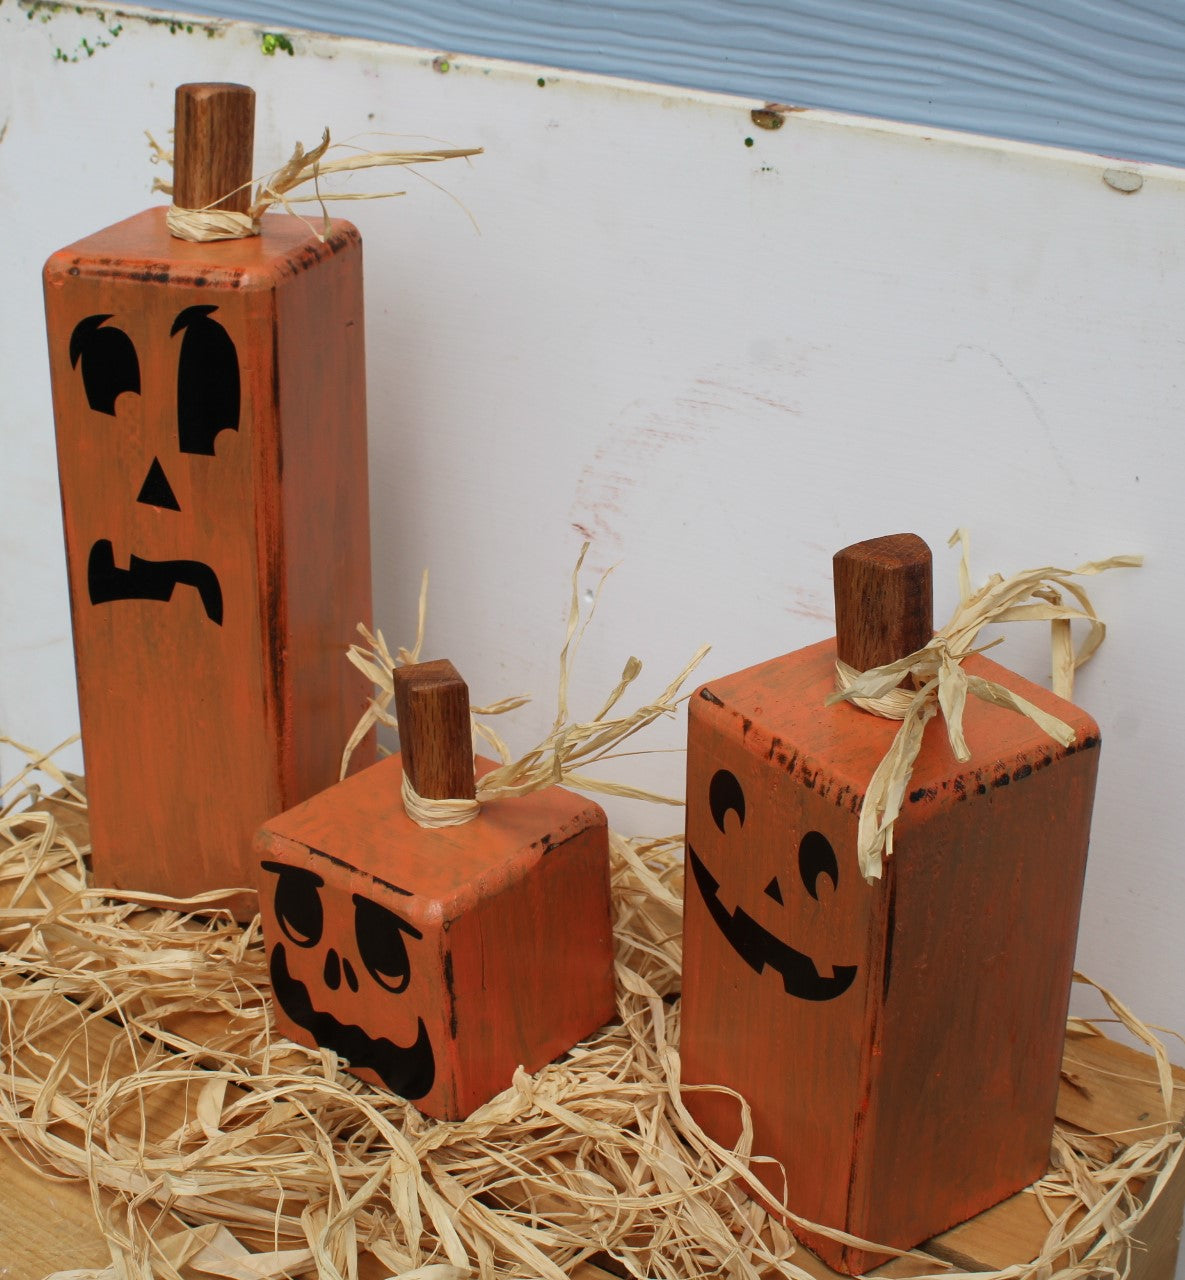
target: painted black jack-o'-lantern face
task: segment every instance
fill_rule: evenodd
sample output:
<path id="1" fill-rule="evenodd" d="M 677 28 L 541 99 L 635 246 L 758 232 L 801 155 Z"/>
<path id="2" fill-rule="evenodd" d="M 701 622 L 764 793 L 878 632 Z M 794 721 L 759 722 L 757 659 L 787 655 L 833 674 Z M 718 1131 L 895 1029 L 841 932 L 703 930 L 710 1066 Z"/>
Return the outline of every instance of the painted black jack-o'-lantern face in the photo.
<path id="1" fill-rule="evenodd" d="M 170 335 L 182 334 L 177 377 L 177 442 L 180 453 L 214 456 L 216 436 L 223 430 L 239 430 L 240 378 L 236 349 L 224 327 L 211 317 L 215 306 L 191 306 L 177 314 Z M 208 563 L 195 559 L 152 560 L 131 554 L 127 569 L 116 566 L 112 540 L 99 538 L 90 549 L 87 575 L 89 598 L 94 605 L 129 599 L 169 602 L 177 585 L 191 586 L 197 591 L 208 618 L 219 626 L 223 620 L 223 596 L 217 573 Z M 101 313 L 84 318 L 72 331 L 69 350 L 71 367 L 80 368 L 89 407 L 95 412 L 115 417 L 117 399 L 124 393 L 141 394 L 140 365 L 132 339 L 119 327 L 106 325 L 113 316 Z M 159 456 L 154 456 L 135 501 L 161 510 L 182 511 Z"/>
<path id="2" fill-rule="evenodd" d="M 766 929 L 739 905 L 730 913 L 719 900 L 719 885 L 689 842 L 686 852 L 693 879 L 712 919 L 735 953 L 759 975 L 768 966 L 780 976 L 787 994 L 809 1001 L 826 1001 L 839 997 L 852 985 L 858 966 L 835 966 L 831 977 L 822 977 L 813 959 Z M 809 831 L 800 840 L 797 861 L 798 875 L 807 893 L 818 902 L 819 877 L 828 877 L 833 888 L 838 885 L 839 865 L 829 841 L 818 831 Z M 726 815 L 734 813 L 738 829 L 745 824 L 746 799 L 738 778 L 729 770 L 718 770 L 709 785 L 709 808 L 718 831 L 727 836 Z M 765 887 L 764 894 L 780 905 L 785 905 L 781 880 L 775 875 Z"/>
<path id="3" fill-rule="evenodd" d="M 273 945 L 269 965 L 274 998 L 289 1018 L 310 1034 L 318 1045 L 337 1051 L 352 1067 L 372 1070 L 392 1092 L 412 1101 L 429 1093 L 435 1081 L 435 1056 L 423 1019 L 418 1017 L 416 1038 L 406 1047 L 382 1035 L 372 1035 L 356 1023 L 343 1021 L 317 1003 L 315 983 L 294 976 L 289 960 L 288 943 L 294 948 L 293 956 L 308 953 L 301 970 L 310 974 L 318 971 L 324 986 L 323 1007 L 343 987 L 361 998 L 377 1024 L 381 1022 L 388 997 L 406 992 L 413 973 L 406 939 L 421 940 L 422 932 L 389 908 L 359 894 L 352 895 L 354 934 L 351 948 L 329 945 L 321 956 L 325 917 L 321 896 L 324 880 L 312 870 L 265 860 L 263 868 L 278 875 L 273 902 L 276 920 L 285 940 Z"/>

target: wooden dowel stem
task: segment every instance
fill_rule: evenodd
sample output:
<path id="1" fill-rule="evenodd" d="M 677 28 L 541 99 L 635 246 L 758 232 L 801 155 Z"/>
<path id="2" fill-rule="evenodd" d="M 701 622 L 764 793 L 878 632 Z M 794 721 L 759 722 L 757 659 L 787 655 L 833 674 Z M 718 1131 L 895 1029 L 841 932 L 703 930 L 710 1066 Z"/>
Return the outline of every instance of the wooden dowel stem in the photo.
<path id="1" fill-rule="evenodd" d="M 449 660 L 439 660 L 394 668 L 394 693 L 404 771 L 416 793 L 428 799 L 473 799 L 475 795 L 474 761 L 467 686 Z"/>
<path id="2" fill-rule="evenodd" d="M 903 533 L 873 539 L 851 545 L 836 553 L 833 560 L 837 658 L 859 671 L 890 663 L 924 646 L 933 637 L 932 555 L 926 543 L 915 534 Z"/>
<path id="3" fill-rule="evenodd" d="M 201 209 L 217 202 L 217 208 L 246 214 L 251 201 L 250 181 L 252 177 L 255 93 L 250 87 L 231 83 L 189 83 L 176 89 L 174 136 L 174 203 L 178 208 Z"/>

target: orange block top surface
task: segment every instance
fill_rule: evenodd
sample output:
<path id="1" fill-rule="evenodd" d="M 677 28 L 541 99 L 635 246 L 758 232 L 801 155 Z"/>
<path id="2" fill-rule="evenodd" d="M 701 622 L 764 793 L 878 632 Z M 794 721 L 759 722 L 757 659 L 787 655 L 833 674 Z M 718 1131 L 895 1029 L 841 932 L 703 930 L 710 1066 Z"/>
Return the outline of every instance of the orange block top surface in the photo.
<path id="1" fill-rule="evenodd" d="M 355 227 L 343 220 L 333 220 L 325 242 L 321 242 L 307 223 L 288 215 L 265 215 L 261 221 L 261 235 L 247 238 L 196 244 L 173 237 L 165 227 L 166 207 L 153 207 L 80 240 L 51 255 L 44 269 L 48 286 L 78 275 L 136 280 L 140 282 L 204 288 L 230 288 L 249 291 L 273 289 L 278 281 L 336 253 L 346 244 L 361 239 Z"/>
<path id="2" fill-rule="evenodd" d="M 278 841 L 299 844 L 404 894 L 408 913 L 418 925 L 453 920 L 523 878 L 551 850 L 586 830 L 607 825 L 603 811 L 597 804 L 555 785 L 534 794 L 487 803 L 474 821 L 457 827 L 423 829 L 405 814 L 401 798 L 402 760 L 395 754 L 268 822 L 261 833 L 261 847 L 275 849 Z M 495 767 L 492 761 L 478 759 L 479 775 Z"/>
<path id="3" fill-rule="evenodd" d="M 834 688 L 835 640 L 829 639 L 790 655 L 786 655 L 711 682 L 693 696 L 715 705 L 732 717 L 730 735 L 741 741 L 754 731 L 767 743 L 768 758 L 809 788 L 819 785 L 841 806 L 857 811 L 870 779 L 900 727 L 898 722 L 884 720 L 848 704 L 825 707 L 825 700 Z M 1077 739 L 1069 748 L 1063 748 L 1028 718 L 968 696 L 963 727 L 973 758 L 963 765 L 954 757 L 940 718 L 928 726 L 911 777 L 909 799 L 944 806 L 1011 781 L 1013 774 L 1036 771 L 1079 748 L 1098 745 L 1099 726 L 1085 711 L 984 657 L 965 659 L 964 670 L 997 683 L 1068 723 Z"/>

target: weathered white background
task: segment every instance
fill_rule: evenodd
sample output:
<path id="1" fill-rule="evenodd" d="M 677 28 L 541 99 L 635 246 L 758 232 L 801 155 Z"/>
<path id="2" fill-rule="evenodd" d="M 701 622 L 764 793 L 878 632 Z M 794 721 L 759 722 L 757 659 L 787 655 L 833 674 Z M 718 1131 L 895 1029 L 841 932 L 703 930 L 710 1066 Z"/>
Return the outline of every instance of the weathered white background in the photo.
<path id="1" fill-rule="evenodd" d="M 539 702 L 509 733 L 524 748 L 549 722 L 572 564 L 586 535 L 593 544 L 581 590 L 619 563 L 582 651 L 576 711 L 590 711 L 631 652 L 646 660 L 643 692 L 653 694 L 703 640 L 716 646 L 702 671 L 717 675 L 822 638 L 831 631 L 830 554 L 843 543 L 908 527 L 935 546 L 939 620 L 954 604 L 956 557 L 943 543 L 957 523 L 972 527 L 976 574 L 1142 550 L 1148 566 L 1095 580 L 1092 591 L 1112 630 L 1100 658 L 1081 675 L 1078 699 L 1100 719 L 1105 741 L 1079 962 L 1151 1020 L 1185 1029 L 1183 818 L 1185 814 L 1185 696 L 1179 676 L 1182 535 L 1183 173 L 1145 164 L 1143 189 L 1125 196 L 1103 182 L 1104 159 L 816 113 L 792 114 L 778 133 L 753 127 L 751 101 L 456 57 L 442 74 L 431 53 L 328 37 L 293 36 L 295 56 L 262 56 L 258 30 L 25 8 L 0 7 L 0 431 L 0 732 L 44 748 L 77 728 L 39 272 L 50 251 L 153 202 L 144 128 L 165 135 L 175 83 L 203 78 L 248 81 L 259 91 L 257 169 L 281 162 L 295 141 L 376 129 L 486 147 L 479 160 L 424 172 L 450 193 L 408 176 L 406 198 L 348 207 L 366 237 L 375 613 L 392 644 L 411 641 L 420 568 L 432 568 L 428 656 L 452 656 L 479 700 L 532 691 Z M 620 775 L 677 790 L 683 762 L 675 753 L 622 763 Z M 1039 680 L 1047 667 L 1038 634 L 1010 638 L 1002 658 Z M 635 808 L 613 811 L 621 826 L 666 831 L 678 818 Z M 673 723 L 649 743 L 677 748 L 683 726 Z M 5 748 L 0 765 L 9 777 L 20 759 Z"/>

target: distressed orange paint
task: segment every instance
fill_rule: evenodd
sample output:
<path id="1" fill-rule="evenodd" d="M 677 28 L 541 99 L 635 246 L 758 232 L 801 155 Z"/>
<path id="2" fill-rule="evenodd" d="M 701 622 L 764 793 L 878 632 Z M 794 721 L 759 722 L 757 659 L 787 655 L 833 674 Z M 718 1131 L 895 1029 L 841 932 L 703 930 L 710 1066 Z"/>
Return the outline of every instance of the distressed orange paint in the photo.
<path id="1" fill-rule="evenodd" d="M 162 207 L 149 210 L 55 253 L 45 268 L 45 291 L 61 485 L 96 878 L 100 883 L 181 896 L 254 884 L 253 834 L 263 820 L 333 782 L 344 742 L 365 706 L 367 690 L 343 656 L 358 622 L 371 618 L 360 237 L 350 224 L 336 221 L 324 245 L 297 218 L 265 216 L 261 237 L 195 245 L 169 236 Z M 238 895 L 232 903 L 240 914 L 255 911 L 254 895 Z"/>
<path id="2" fill-rule="evenodd" d="M 402 759 L 396 754 L 268 822 L 258 837 L 261 909 L 278 1030 L 300 1044 L 334 1047 L 356 1075 L 407 1097 L 425 1114 L 442 1119 L 461 1119 L 509 1085 L 519 1064 L 534 1072 L 613 1017 L 614 999 L 606 819 L 599 806 L 560 787 L 486 803 L 477 818 L 463 826 L 424 830 L 407 817 L 401 801 Z M 494 765 L 478 760 L 479 773 Z"/>
<path id="3" fill-rule="evenodd" d="M 786 1173 L 762 1165 L 764 1182 L 801 1217 L 904 1249 L 994 1204 L 1040 1176 L 1047 1167 L 1098 756 L 1098 728 L 1086 713 L 984 658 L 967 659 L 965 668 L 996 681 L 1070 723 L 1075 743 L 1062 749 L 1025 718 L 969 698 L 964 725 L 974 759 L 958 765 L 938 724 L 925 737 L 882 880 L 865 884 L 856 866 L 857 817 L 863 792 L 898 727 L 847 705 L 823 706 L 833 687 L 835 641 L 829 641 L 705 685 L 690 701 L 682 1055 L 685 1084 L 727 1084 L 751 1103 L 755 1153 L 777 1157 Z M 732 1143 L 739 1132 L 739 1104 L 719 1093 L 687 1091 L 687 1103 L 712 1135 Z M 862 1273 L 886 1258 L 807 1233 L 802 1236 L 833 1268 Z"/>

